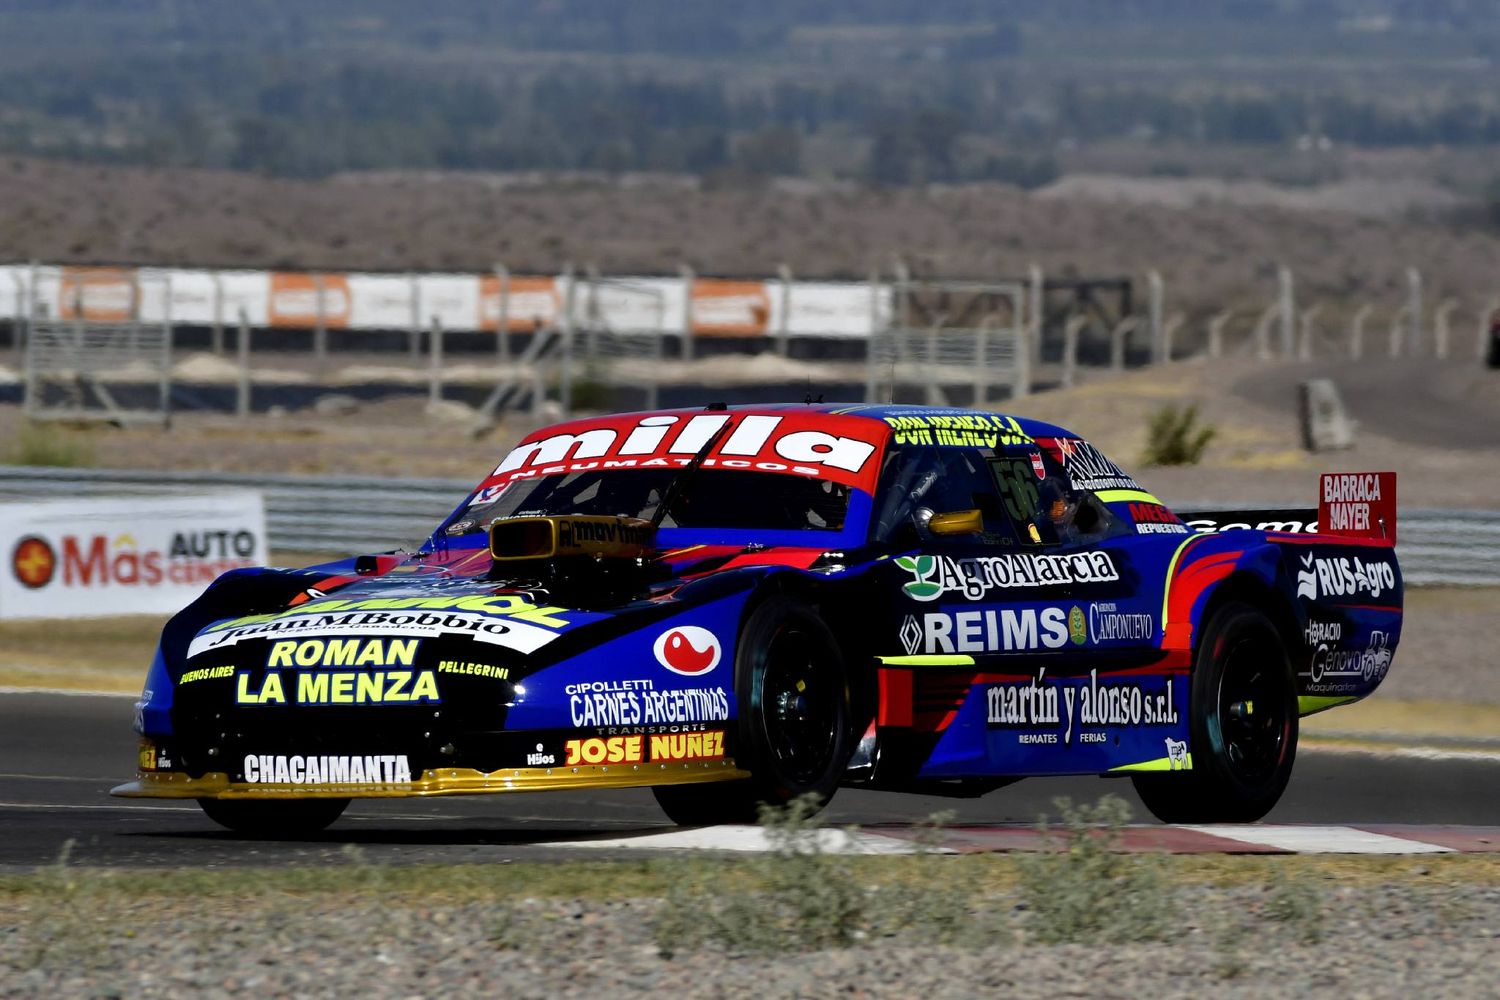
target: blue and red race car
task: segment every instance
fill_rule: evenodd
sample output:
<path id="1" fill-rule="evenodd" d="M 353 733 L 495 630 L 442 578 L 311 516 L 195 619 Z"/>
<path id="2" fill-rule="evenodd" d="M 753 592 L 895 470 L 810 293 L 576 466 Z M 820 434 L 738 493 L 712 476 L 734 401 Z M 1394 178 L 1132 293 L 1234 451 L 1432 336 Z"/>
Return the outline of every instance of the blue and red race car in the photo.
<path id="1" fill-rule="evenodd" d="M 1402 628 L 1402 580 L 1379 498 L 1383 476 L 1343 476 L 1340 535 L 1258 530 L 1194 531 L 1095 447 L 1057 425 L 987 412 L 895 406 L 817 404 L 680 410 L 590 418 L 538 430 L 511 451 L 416 552 L 365 556 L 303 570 L 244 569 L 228 573 L 166 626 L 138 708 L 139 774 L 115 795 L 197 799 L 211 818 L 234 829 L 275 834 L 325 827 L 355 798 L 651 785 L 666 814 L 682 824 L 748 820 L 757 806 L 811 793 L 825 800 L 842 784 L 974 795 L 1028 775 L 1130 775 L 1150 810 L 1166 821 L 1254 821 L 1274 806 L 1292 773 L 1300 716 L 1367 696 L 1383 680 Z"/>

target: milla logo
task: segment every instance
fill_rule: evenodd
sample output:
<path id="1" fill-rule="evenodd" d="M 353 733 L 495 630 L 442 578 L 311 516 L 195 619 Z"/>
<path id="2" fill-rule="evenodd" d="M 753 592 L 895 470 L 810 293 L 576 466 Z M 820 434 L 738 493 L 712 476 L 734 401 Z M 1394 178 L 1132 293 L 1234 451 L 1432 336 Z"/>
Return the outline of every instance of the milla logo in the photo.
<path id="1" fill-rule="evenodd" d="M 1302 569 L 1297 571 L 1297 597 L 1312 600 L 1317 600 L 1317 585 L 1316 574 L 1313 568 L 1314 562 L 1314 556 L 1310 553 L 1301 558 Z"/>

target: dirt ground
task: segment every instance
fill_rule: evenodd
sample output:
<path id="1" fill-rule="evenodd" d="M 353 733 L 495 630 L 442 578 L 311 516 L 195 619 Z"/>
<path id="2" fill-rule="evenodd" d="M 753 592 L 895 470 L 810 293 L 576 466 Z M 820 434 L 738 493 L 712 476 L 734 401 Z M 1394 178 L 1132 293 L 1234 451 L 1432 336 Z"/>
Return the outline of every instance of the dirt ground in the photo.
<path id="1" fill-rule="evenodd" d="M 1378 302 L 1385 316 L 1403 301 L 1406 267 L 1421 266 L 1433 301 L 1457 295 L 1471 315 L 1493 293 L 1500 268 L 1500 234 L 1484 229 L 1475 212 L 1417 218 L 1398 213 L 1380 218 L 1327 208 L 1341 202 L 1294 197 L 1281 205 L 1205 198 L 1195 180 L 1157 182 L 1176 193 L 1155 203 L 1120 198 L 1120 186 L 1079 179 L 1042 194 L 994 184 L 884 190 L 815 182 L 713 190 L 681 177 L 627 184 L 544 182 L 527 186 L 496 175 L 400 173 L 348 175 L 314 183 L 202 170 L 151 170 L 0 158 L 0 260 L 342 270 L 487 270 L 502 262 L 518 273 L 557 273 L 567 264 L 595 264 L 607 274 L 670 274 L 681 261 L 703 274 L 770 276 L 783 261 L 800 277 L 863 279 L 876 267 L 888 274 L 899 257 L 920 277 L 1000 278 L 1022 276 L 1034 261 L 1054 277 L 1131 275 L 1140 283 L 1147 268 L 1159 268 L 1167 282 L 1168 307 L 1201 316 L 1232 307 L 1259 312 L 1275 294 L 1275 266 L 1283 263 L 1296 271 L 1300 304 Z M 1370 192 L 1356 191 L 1357 208 L 1372 203 Z"/>

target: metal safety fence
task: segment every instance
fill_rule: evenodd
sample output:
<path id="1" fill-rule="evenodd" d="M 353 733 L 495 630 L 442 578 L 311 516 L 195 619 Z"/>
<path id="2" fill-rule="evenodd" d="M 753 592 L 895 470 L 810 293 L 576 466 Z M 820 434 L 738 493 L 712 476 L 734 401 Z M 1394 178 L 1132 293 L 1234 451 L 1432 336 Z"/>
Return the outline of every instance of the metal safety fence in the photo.
<path id="1" fill-rule="evenodd" d="M 355 554 L 416 546 L 455 508 L 478 479 L 395 479 L 383 477 L 320 477 L 207 472 L 178 472 L 0 466 L 0 501 L 75 498 L 91 496 L 144 496 L 229 489 L 257 489 L 264 494 L 271 548 L 285 552 Z M 1500 511 L 1410 508 L 1399 511 L 1397 552 L 1406 583 L 1415 586 L 1500 586 Z M 1226 509 L 1226 505 L 1199 502 L 1170 505 L 1178 509 Z"/>

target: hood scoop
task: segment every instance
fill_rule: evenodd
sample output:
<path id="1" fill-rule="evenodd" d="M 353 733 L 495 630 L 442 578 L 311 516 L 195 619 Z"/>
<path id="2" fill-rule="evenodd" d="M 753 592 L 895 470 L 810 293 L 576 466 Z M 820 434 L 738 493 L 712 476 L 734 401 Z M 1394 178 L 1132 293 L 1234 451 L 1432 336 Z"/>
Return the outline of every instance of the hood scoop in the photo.
<path id="1" fill-rule="evenodd" d="M 491 579 L 533 579 L 555 599 L 578 609 L 605 607 L 621 604 L 642 596 L 651 582 L 669 577 L 671 572 L 654 562 L 656 529 L 650 521 L 622 516 L 562 515 L 512 518 L 497 521 L 490 527 L 489 546 L 493 563 Z"/>

